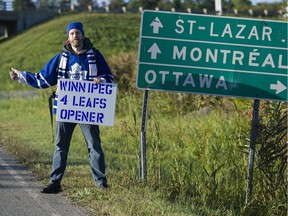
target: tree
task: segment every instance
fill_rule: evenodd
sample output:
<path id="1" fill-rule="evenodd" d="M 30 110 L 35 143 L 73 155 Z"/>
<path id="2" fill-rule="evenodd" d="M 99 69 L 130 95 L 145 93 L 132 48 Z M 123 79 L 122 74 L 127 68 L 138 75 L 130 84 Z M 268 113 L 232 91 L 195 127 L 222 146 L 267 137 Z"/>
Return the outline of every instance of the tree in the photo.
<path id="1" fill-rule="evenodd" d="M 28 10 L 35 9 L 35 7 L 34 3 L 30 0 L 15 0 L 13 3 L 13 7 L 15 11 L 23 11 Z"/>
<path id="2" fill-rule="evenodd" d="M 250 8 L 251 8 L 252 4 L 250 0 L 231 0 L 232 2 L 232 6 L 235 10 L 236 9 L 240 11 L 242 10 L 246 10 Z"/>
<path id="3" fill-rule="evenodd" d="M 97 2 L 94 0 L 78 0 L 79 5 L 82 6 L 89 6 L 90 5 L 91 6 L 95 4 Z"/>
<path id="4" fill-rule="evenodd" d="M 185 7 L 190 7 L 191 9 L 191 7 L 197 10 L 203 10 L 201 9 L 205 8 L 212 11 L 215 10 L 215 0 L 185 0 L 184 3 Z"/>
<path id="5" fill-rule="evenodd" d="M 175 6 L 173 4 L 172 1 L 166 0 L 160 0 L 159 2 L 158 0 L 157 7 L 161 10 L 172 10 L 170 9 Z"/>
<path id="6" fill-rule="evenodd" d="M 173 4 L 175 9 L 180 9 L 182 7 L 181 0 L 173 0 Z"/>
<path id="7" fill-rule="evenodd" d="M 110 0 L 109 8 L 113 9 L 114 8 L 119 8 L 123 7 L 126 3 L 125 4 L 124 0 Z"/>
<path id="8" fill-rule="evenodd" d="M 143 9 L 155 9 L 155 7 L 158 7 L 160 2 L 162 1 L 160 0 L 131 0 L 128 5 L 129 8 L 134 8 L 143 7 Z"/>
<path id="9" fill-rule="evenodd" d="M 184 0 L 183 4 L 182 2 L 182 7 L 186 9 L 189 8 L 196 9 L 196 4 L 194 0 Z"/>

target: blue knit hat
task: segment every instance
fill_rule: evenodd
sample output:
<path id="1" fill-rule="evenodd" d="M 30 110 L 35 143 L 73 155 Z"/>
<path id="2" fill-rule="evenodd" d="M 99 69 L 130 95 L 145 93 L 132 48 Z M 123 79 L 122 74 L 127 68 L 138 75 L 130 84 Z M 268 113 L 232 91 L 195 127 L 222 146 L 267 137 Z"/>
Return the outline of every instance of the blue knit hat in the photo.
<path id="1" fill-rule="evenodd" d="M 67 35 L 69 35 L 69 32 L 70 30 L 75 28 L 76 29 L 80 30 L 80 31 L 84 37 L 84 31 L 83 26 L 81 22 L 74 22 L 70 23 L 67 27 Z"/>

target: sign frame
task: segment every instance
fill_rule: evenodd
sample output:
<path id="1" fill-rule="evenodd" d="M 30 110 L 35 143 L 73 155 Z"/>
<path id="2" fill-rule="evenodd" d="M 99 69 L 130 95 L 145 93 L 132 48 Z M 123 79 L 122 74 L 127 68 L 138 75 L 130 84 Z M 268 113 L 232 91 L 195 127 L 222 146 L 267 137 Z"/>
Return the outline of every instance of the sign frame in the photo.
<path id="1" fill-rule="evenodd" d="M 206 94 L 210 95 L 272 100 L 287 101 L 287 93 L 288 77 L 287 73 L 288 67 L 287 61 L 288 45 L 284 38 L 287 37 L 287 32 L 283 32 L 281 28 L 288 29 L 288 23 L 280 21 L 217 16 L 211 15 L 206 15 L 144 10 L 142 13 L 139 45 L 138 54 L 138 68 L 136 84 L 138 89 L 199 94 Z M 222 56 L 226 56 L 228 62 L 228 49 L 232 46 L 235 58 L 233 61 L 241 60 L 239 56 L 249 54 L 248 58 L 242 57 L 242 66 L 222 64 L 222 68 L 215 64 L 211 64 L 206 67 L 203 66 L 203 62 L 197 62 L 197 55 L 203 55 L 202 48 L 207 51 L 217 53 L 222 52 Z M 222 35 L 225 35 L 221 38 L 221 34 L 211 27 L 212 23 L 218 26 L 219 21 L 224 22 Z M 210 32 L 210 37 L 193 36 L 193 32 L 200 32 L 205 30 Z M 244 32 L 248 25 L 250 29 L 248 32 L 250 39 L 244 40 L 239 32 Z M 171 19 L 174 21 L 175 27 L 164 31 L 166 21 L 172 23 Z M 237 33 L 239 38 L 235 39 L 229 37 L 234 34 L 232 25 L 238 25 Z M 268 66 L 260 69 L 259 64 L 254 60 L 261 54 L 262 65 Z M 189 29 L 185 31 L 184 24 L 190 21 Z M 177 34 L 171 31 L 186 32 L 186 34 Z M 193 49 L 194 44 L 199 44 L 198 49 Z M 184 49 L 191 51 L 185 53 L 185 61 L 183 60 L 184 56 Z M 210 24 L 210 29 L 205 27 L 208 27 L 202 24 Z M 193 58 L 189 63 L 189 53 Z M 273 55 L 276 60 L 271 64 Z M 218 45 L 226 48 L 224 49 L 217 48 Z M 277 33 L 277 41 L 274 37 L 275 32 Z M 262 29 L 262 32 L 258 31 L 259 25 Z M 176 19 L 181 20 L 176 25 Z M 200 25 L 196 26 L 199 18 Z M 225 42 L 228 37 L 231 41 Z M 177 54 L 183 59 L 177 58 Z M 277 26 L 275 31 L 272 27 Z M 270 43 L 266 46 L 268 39 Z M 237 44 L 238 40 L 242 43 Z M 179 35 L 180 39 L 175 37 Z M 169 20 L 170 16 L 174 17 Z M 210 57 L 213 56 L 210 52 Z M 187 31 L 191 33 L 190 36 Z"/>

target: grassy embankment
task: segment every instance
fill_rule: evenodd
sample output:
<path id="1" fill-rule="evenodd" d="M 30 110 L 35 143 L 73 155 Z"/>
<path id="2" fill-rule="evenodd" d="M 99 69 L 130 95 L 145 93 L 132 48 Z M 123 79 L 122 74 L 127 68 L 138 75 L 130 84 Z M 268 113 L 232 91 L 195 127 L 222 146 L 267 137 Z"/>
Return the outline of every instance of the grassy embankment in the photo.
<path id="1" fill-rule="evenodd" d="M 149 117 L 147 131 L 147 158 L 148 182 L 144 186 L 139 179 L 139 135 L 143 92 L 136 89 L 133 85 L 135 77 L 135 63 L 137 56 L 140 14 L 128 15 L 80 14 L 60 17 L 38 26 L 0 45 L 0 82 L 1 80 L 0 93 L 31 90 L 30 88 L 9 80 L 8 72 L 11 66 L 19 69 L 36 72 L 40 70 L 45 63 L 58 52 L 65 37 L 65 27 L 70 21 L 78 20 L 84 23 L 85 33 L 104 55 L 113 69 L 117 70 L 118 80 L 127 68 L 133 70 L 133 75 L 129 74 L 121 78 L 124 84 L 119 87 L 114 127 L 101 127 L 103 147 L 106 155 L 108 181 L 111 186 L 107 191 L 97 189 L 92 181 L 87 152 L 82 134 L 77 127 L 72 140 L 67 169 L 63 181 L 64 194 L 82 205 L 92 209 L 95 215 L 227 215 L 282 215 L 281 209 L 285 203 L 282 197 L 277 197 L 270 203 L 265 203 L 266 196 L 262 189 L 263 177 L 259 170 L 255 168 L 252 207 L 244 208 L 245 198 L 247 167 L 247 145 L 249 145 L 249 125 L 252 100 L 245 100 L 166 93 L 152 92 L 150 96 Z M 0 100 L 0 144 L 18 157 L 23 163 L 27 164 L 43 185 L 47 184 L 54 147 L 51 141 L 51 129 L 47 98 L 52 90 L 37 90 L 40 97 L 27 99 L 12 97 Z"/>

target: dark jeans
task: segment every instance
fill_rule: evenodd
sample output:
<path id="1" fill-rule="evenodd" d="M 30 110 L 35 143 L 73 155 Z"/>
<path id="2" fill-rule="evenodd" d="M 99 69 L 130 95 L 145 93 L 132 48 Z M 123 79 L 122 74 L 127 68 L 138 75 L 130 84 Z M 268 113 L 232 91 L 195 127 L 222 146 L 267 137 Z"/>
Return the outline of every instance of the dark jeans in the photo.
<path id="1" fill-rule="evenodd" d="M 70 143 L 74 129 L 77 124 L 75 123 L 57 122 L 56 129 L 56 134 L 55 149 L 53 159 L 52 170 L 50 176 L 50 183 L 60 183 L 63 177 L 66 168 L 68 152 L 69 152 Z M 92 176 L 95 181 L 96 185 L 99 185 L 104 182 L 106 183 L 105 168 L 105 161 L 104 154 L 102 150 L 101 143 L 99 127 L 98 125 L 79 124 L 85 138 L 89 154 L 90 164 L 92 171 Z"/>

